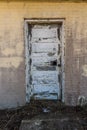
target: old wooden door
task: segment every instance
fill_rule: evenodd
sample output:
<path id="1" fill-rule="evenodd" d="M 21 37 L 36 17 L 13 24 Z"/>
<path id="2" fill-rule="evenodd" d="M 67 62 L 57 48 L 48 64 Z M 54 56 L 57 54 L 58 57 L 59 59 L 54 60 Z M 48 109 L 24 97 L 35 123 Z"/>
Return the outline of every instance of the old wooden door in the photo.
<path id="1" fill-rule="evenodd" d="M 60 26 L 56 24 L 38 24 L 40 25 L 36 24 L 38 25 L 29 25 L 29 60 L 30 68 L 29 66 L 30 75 L 29 79 L 30 83 L 30 87 L 32 92 L 32 97 L 35 99 L 60 99 L 61 79 L 61 41 Z"/>

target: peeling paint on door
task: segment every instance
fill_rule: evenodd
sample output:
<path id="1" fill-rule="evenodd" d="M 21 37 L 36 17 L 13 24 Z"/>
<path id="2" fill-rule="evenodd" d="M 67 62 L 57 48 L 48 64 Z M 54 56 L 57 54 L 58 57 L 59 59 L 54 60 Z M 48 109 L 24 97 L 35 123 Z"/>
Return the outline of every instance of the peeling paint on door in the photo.
<path id="1" fill-rule="evenodd" d="M 62 78 L 62 42 L 61 35 L 62 35 L 61 31 L 61 27 L 60 24 L 46 24 L 42 23 L 44 24 L 28 24 L 27 29 L 28 27 L 27 42 L 27 48 L 28 54 L 26 54 L 27 56 L 27 61 L 28 65 L 26 65 L 28 74 L 27 79 L 27 83 L 29 83 L 27 86 L 27 90 L 28 90 L 29 87 L 29 91 L 27 91 L 27 92 L 27 96 L 29 92 L 30 94 L 30 96 L 35 99 L 52 99 L 60 100 L 61 96 L 61 92 L 62 82 L 61 84 Z"/>

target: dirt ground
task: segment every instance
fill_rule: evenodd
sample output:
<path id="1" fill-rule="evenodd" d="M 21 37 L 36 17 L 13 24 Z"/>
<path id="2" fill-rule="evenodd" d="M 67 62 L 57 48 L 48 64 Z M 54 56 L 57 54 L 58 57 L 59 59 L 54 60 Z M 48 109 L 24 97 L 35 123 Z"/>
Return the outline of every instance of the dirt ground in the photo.
<path id="1" fill-rule="evenodd" d="M 20 125 L 22 120 L 26 119 L 30 120 L 37 117 L 38 115 L 39 119 L 41 117 L 46 118 L 61 117 L 59 118 L 64 117 L 70 117 L 77 118 L 77 117 L 82 119 L 83 121 L 84 119 L 86 123 L 87 121 L 87 106 L 82 107 L 78 106 L 74 107 L 66 106 L 60 102 L 56 101 L 31 101 L 30 103 L 25 105 L 24 107 L 20 107 L 15 109 L 12 109 L 0 110 L 0 130 L 19 130 Z M 87 129 L 83 129 L 86 130 L 87 130 Z M 86 124 L 87 126 L 87 123 Z"/>

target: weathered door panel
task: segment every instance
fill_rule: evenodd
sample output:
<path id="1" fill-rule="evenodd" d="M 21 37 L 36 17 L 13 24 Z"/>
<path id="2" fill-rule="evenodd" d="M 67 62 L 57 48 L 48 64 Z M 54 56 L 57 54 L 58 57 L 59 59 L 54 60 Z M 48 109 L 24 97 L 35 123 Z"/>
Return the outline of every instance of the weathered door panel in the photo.
<path id="1" fill-rule="evenodd" d="M 59 80 L 60 75 L 61 71 L 61 50 L 60 45 L 61 43 L 59 39 L 58 29 L 59 29 L 58 25 L 48 25 L 44 24 L 46 25 L 33 25 L 31 29 L 31 31 L 29 37 L 29 42 L 30 50 L 29 48 L 30 54 L 30 73 L 30 87 L 32 88 L 33 94 L 32 93 L 33 98 L 38 99 L 59 99 L 60 97 L 60 85 L 61 87 Z"/>
<path id="2" fill-rule="evenodd" d="M 59 42 L 52 43 L 54 42 L 48 42 L 50 43 L 46 42 L 41 42 L 43 43 L 39 42 L 37 43 L 32 43 L 32 52 L 35 53 L 48 53 L 49 52 L 54 54 L 54 53 L 58 51 L 58 48 L 57 43 Z"/>
<path id="3" fill-rule="evenodd" d="M 37 28 L 34 28 L 33 26 L 32 31 L 32 38 L 41 38 L 39 39 L 46 38 L 56 38 L 57 36 L 57 31 L 56 27 L 52 28 L 49 28 L 52 26 L 44 26 L 42 30 L 42 25 L 41 28 L 40 27 L 39 29 L 37 24 Z M 37 34 L 37 32 L 38 32 L 38 33 Z"/>
<path id="4" fill-rule="evenodd" d="M 34 71 L 34 73 L 32 73 L 32 79 L 33 79 L 32 83 L 33 85 L 42 84 L 46 84 L 50 85 L 51 84 L 55 84 L 56 83 L 57 85 L 58 81 L 58 73 L 56 71 L 52 71 L 48 70 L 49 71 Z"/>
<path id="5" fill-rule="evenodd" d="M 55 37 L 51 37 L 47 39 L 47 38 L 34 37 L 31 42 L 32 43 L 51 43 L 60 42 L 58 41 L 60 40 Z"/>
<path id="6" fill-rule="evenodd" d="M 51 65 L 51 61 L 53 61 L 57 59 L 57 54 L 53 53 L 47 53 L 49 54 L 45 53 L 40 53 L 42 54 L 38 53 L 35 53 L 37 54 L 33 53 L 32 56 L 32 64 L 33 66 L 37 65 L 35 66 L 40 65 L 49 65 L 47 64 Z M 51 55 L 53 56 L 50 56 Z"/>
<path id="7" fill-rule="evenodd" d="M 52 84 L 48 85 L 38 85 L 34 86 L 34 97 L 37 99 L 58 99 L 58 93 L 59 89 L 58 88 L 58 84 Z"/>

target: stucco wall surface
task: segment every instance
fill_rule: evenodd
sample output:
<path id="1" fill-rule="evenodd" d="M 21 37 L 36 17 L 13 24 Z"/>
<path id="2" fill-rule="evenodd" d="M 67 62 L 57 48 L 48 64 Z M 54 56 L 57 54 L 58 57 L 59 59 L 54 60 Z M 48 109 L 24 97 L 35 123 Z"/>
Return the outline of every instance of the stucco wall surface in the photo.
<path id="1" fill-rule="evenodd" d="M 85 3 L 73 3 L 43 2 L 37 2 L 27 1 L 17 2 L 13 1 L 15 2 L 0 2 L 0 108 L 13 107 L 24 105 L 26 101 L 26 93 L 25 72 L 25 53 L 24 32 L 24 18 L 65 18 L 65 82 L 64 95 L 65 103 L 71 105 L 77 105 L 79 96 L 82 96 L 87 97 L 87 4 Z"/>

